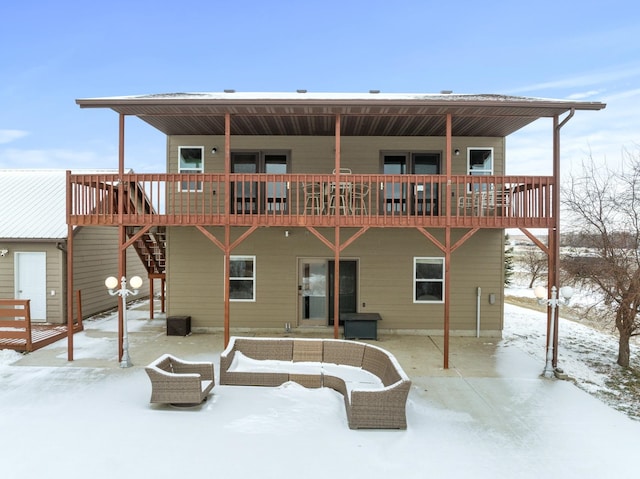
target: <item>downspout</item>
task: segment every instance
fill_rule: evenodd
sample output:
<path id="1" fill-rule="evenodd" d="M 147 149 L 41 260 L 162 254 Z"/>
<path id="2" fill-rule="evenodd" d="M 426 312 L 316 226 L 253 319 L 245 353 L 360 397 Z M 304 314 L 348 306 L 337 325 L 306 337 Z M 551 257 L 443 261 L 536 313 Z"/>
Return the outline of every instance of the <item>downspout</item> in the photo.
<path id="1" fill-rule="evenodd" d="M 554 186 L 552 207 L 553 225 L 549 237 L 549 268 L 548 277 L 549 293 L 553 285 L 559 288 L 560 272 L 559 264 L 560 250 L 560 129 L 575 115 L 575 108 L 572 108 L 566 117 L 560 123 L 558 114 L 554 116 L 553 153 L 553 170 Z M 550 332 L 552 308 L 549 307 L 547 312 L 548 318 L 548 327 L 549 333 L 547 337 L 547 352 L 549 347 L 553 347 L 553 356 L 552 365 L 555 369 L 557 365 L 558 337 L 558 327 L 559 321 L 554 321 L 554 331 Z M 549 342 L 550 334 L 553 339 Z"/>
<path id="2" fill-rule="evenodd" d="M 476 323 L 476 337 L 479 338 L 480 336 L 481 310 L 481 287 L 477 287 L 477 302 Z"/>

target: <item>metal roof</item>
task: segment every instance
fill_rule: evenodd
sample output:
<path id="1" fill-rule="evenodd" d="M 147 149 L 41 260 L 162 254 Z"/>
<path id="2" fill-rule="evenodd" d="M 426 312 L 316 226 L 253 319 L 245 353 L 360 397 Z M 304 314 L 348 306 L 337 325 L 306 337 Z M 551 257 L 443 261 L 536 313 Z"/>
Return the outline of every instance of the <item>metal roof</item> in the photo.
<path id="1" fill-rule="evenodd" d="M 534 98 L 488 94 L 405 94 L 363 93 L 242 93 L 226 91 L 210 93 L 178 93 L 79 99 L 75 101 L 82 108 L 109 108 L 121 114 L 136 116 L 167 135 L 224 135 L 224 118 L 226 113 L 231 114 L 231 135 L 335 135 L 335 115 L 341 114 L 341 136 L 445 136 L 446 114 L 452 114 L 452 136 L 480 136 L 505 137 L 540 118 L 559 116 L 571 110 L 599 110 L 605 108 L 605 103 Z"/>
<path id="2" fill-rule="evenodd" d="M 67 239 L 66 208 L 66 170 L 13 170 L 5 169 L 0 171 L 0 240 L 25 239 L 25 240 L 50 239 Z M 113 170 L 107 170 L 111 173 L 118 172 Z M 107 173 L 106 169 L 100 172 Z"/>

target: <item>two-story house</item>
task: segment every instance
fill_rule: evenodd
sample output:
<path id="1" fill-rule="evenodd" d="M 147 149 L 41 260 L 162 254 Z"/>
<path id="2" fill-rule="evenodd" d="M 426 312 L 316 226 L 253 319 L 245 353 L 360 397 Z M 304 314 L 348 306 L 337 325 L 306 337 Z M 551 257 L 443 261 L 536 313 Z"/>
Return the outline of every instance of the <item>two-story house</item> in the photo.
<path id="1" fill-rule="evenodd" d="M 496 95 L 347 93 L 222 93 L 168 94 L 76 100 L 81 108 L 110 108 L 119 114 L 121 175 L 96 177 L 69 174 L 69 224 L 120 226 L 123 251 L 139 235 L 161 229 L 166 236 L 167 315 L 191 315 L 194 330 L 224 329 L 226 342 L 231 330 L 302 328 L 325 328 L 337 338 L 340 333 L 336 312 L 379 312 L 381 330 L 444 335 L 444 367 L 448 367 L 449 335 L 500 336 L 503 324 L 504 228 L 520 228 L 549 255 L 550 284 L 557 284 L 559 201 L 560 130 L 577 110 L 601 110 L 603 103 L 526 98 Z M 540 118 L 552 118 L 548 139 L 553 146 L 553 175 L 541 177 L 533 164 L 530 176 L 505 176 L 505 137 Z M 124 174 L 126 117 L 137 117 L 166 135 L 166 174 Z M 549 244 L 543 244 L 528 232 L 535 227 L 549 230 Z M 119 204 L 97 200 L 123 190 Z M 135 208 L 148 201 L 153 208 Z"/>

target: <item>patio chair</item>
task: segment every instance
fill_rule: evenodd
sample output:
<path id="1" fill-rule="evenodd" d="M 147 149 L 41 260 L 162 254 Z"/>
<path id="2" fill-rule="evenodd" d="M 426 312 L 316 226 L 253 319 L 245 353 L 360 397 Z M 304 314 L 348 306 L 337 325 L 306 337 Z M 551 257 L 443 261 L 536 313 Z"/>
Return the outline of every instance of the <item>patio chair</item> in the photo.
<path id="1" fill-rule="evenodd" d="M 369 192 L 369 185 L 360 183 L 356 183 L 352 185 L 351 194 L 351 211 L 355 214 L 363 212 L 365 216 L 367 214 L 367 200 Z"/>
<path id="2" fill-rule="evenodd" d="M 310 212 L 315 212 L 318 216 L 324 209 L 324 190 L 322 184 L 318 182 L 312 183 L 303 183 L 303 187 L 305 198 L 305 213 Z"/>
<path id="3" fill-rule="evenodd" d="M 151 382 L 152 390 L 150 403 L 164 403 L 180 405 L 197 405 L 205 401 L 215 382 L 214 377 L 214 363 L 185 361 L 168 354 L 165 354 L 147 366 L 145 370 Z"/>

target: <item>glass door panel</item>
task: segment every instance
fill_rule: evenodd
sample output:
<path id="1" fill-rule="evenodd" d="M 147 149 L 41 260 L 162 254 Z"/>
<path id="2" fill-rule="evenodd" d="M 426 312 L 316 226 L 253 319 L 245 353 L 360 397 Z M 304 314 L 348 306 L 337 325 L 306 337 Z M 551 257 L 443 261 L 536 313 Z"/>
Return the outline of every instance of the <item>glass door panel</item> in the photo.
<path id="1" fill-rule="evenodd" d="M 257 182 L 247 181 L 242 181 L 232 184 L 232 212 L 243 214 L 257 213 L 258 187 Z M 253 174 L 258 172 L 258 153 L 233 153 L 231 158 L 232 162 L 232 173 L 238 173 Z"/>
<path id="2" fill-rule="evenodd" d="M 339 308 L 340 314 L 357 312 L 357 261 L 353 260 L 340 260 L 339 276 L 340 280 L 339 285 Z M 334 325 L 334 288 L 335 266 L 335 261 L 328 261 L 328 295 L 329 325 Z M 340 321 L 339 325 L 343 325 L 343 321 Z"/>
<path id="3" fill-rule="evenodd" d="M 392 182 L 386 182 L 384 190 L 384 202 L 383 209 L 386 214 L 406 214 L 406 204 L 407 196 L 406 185 L 396 180 Z M 385 155 L 383 163 L 383 174 L 394 175 L 402 175 L 407 173 L 407 159 L 406 155 Z"/>
<path id="4" fill-rule="evenodd" d="M 266 208 L 267 212 L 280 211 L 286 210 L 287 202 L 287 184 L 283 181 L 268 181 L 266 185 Z M 287 156 L 283 154 L 267 154 L 265 157 L 265 174 L 273 174 L 282 175 L 287 173 Z"/>
<path id="5" fill-rule="evenodd" d="M 326 325 L 327 317 L 327 261 L 323 259 L 301 259 L 299 265 L 299 296 L 300 300 L 299 315 L 301 325 Z"/>
<path id="6" fill-rule="evenodd" d="M 438 215 L 438 184 L 426 183 L 417 183 L 412 186 L 414 197 L 412 201 L 412 213 L 418 215 Z M 420 175 L 436 175 L 440 174 L 440 153 L 414 153 L 412 156 L 413 174 Z"/>

